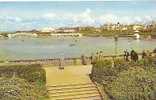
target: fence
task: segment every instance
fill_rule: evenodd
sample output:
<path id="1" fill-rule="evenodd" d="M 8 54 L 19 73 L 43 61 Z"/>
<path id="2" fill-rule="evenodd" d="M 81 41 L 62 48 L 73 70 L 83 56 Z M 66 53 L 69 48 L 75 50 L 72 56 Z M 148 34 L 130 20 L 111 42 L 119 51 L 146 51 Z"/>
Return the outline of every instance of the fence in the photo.
<path id="1" fill-rule="evenodd" d="M 83 65 L 87 64 L 85 65 L 90 64 L 91 64 L 91 63 L 93 59 L 93 57 L 89 56 L 90 57 L 84 56 L 83 57 L 67 58 L 62 59 L 58 58 L 48 59 L 36 59 L 22 60 L 10 60 L 7 62 L 12 63 L 27 64 L 50 64 L 58 66 L 63 65 L 78 65 L 85 64 Z M 120 58 L 123 58 L 124 55 L 122 54 L 120 55 L 112 55 L 106 56 L 102 55 L 101 58 L 104 59 Z M 138 53 L 139 56 L 141 56 L 141 53 Z"/>
<path id="2" fill-rule="evenodd" d="M 79 58 L 66 58 L 62 59 L 58 58 L 52 59 L 36 59 L 22 60 L 10 60 L 7 62 L 11 63 L 26 64 L 50 64 L 58 66 L 63 65 L 81 65 L 82 64 L 82 60 L 80 56 Z M 85 60 L 86 64 L 91 64 L 91 61 L 90 57 L 85 57 Z"/>

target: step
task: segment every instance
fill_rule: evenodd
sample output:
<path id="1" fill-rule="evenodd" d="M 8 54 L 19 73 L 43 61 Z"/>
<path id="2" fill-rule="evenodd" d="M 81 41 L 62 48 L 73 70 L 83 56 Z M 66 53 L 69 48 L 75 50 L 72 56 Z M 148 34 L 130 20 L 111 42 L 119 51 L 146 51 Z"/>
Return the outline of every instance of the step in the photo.
<path id="1" fill-rule="evenodd" d="M 88 91 L 97 91 L 97 88 L 93 87 L 89 88 L 83 88 L 68 90 L 70 89 L 66 90 L 55 90 L 47 91 L 51 94 L 63 93 L 67 93 L 66 92 L 68 93 L 71 92 L 75 92 Z"/>
<path id="2" fill-rule="evenodd" d="M 49 85 L 47 86 L 49 94 L 49 95 L 52 99 L 53 100 L 102 100 L 98 90 L 95 84 L 91 83 L 78 83 L 76 84 L 67 84 L 53 85 Z"/>
<path id="3" fill-rule="evenodd" d="M 99 94 L 98 91 L 81 91 L 79 92 L 69 92 L 57 94 L 50 94 L 50 96 L 55 97 L 65 97 L 73 95 L 71 96 L 84 95 L 88 94 L 86 95 L 91 94 Z"/>
<path id="4" fill-rule="evenodd" d="M 74 90 L 72 89 L 76 90 L 82 88 L 97 88 L 94 86 L 83 86 L 79 87 L 64 87 L 58 88 L 60 87 L 56 88 L 52 88 L 46 89 L 49 91 L 53 91 L 66 90 Z"/>
<path id="5" fill-rule="evenodd" d="M 102 100 L 99 94 L 89 94 L 87 95 L 72 95 L 64 97 L 50 97 L 53 98 L 53 100 Z"/>
<path id="6" fill-rule="evenodd" d="M 91 85 L 95 85 L 92 83 L 78 83 L 74 84 L 66 84 L 54 85 L 47 85 L 47 87 L 62 87 L 71 86 L 75 86 L 80 85 L 78 86 L 82 85 L 86 85 L 90 84 Z"/>

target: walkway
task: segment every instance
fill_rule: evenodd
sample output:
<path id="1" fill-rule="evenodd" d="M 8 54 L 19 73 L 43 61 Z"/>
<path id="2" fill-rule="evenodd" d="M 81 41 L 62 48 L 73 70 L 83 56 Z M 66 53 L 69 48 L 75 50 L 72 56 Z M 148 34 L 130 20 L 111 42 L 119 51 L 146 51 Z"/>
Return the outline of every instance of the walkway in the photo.
<path id="1" fill-rule="evenodd" d="M 91 71 L 92 66 L 90 65 L 84 66 L 80 65 L 74 66 L 66 66 L 64 70 L 61 70 L 56 67 L 49 65 L 44 65 L 44 67 L 42 67 L 46 70 L 47 84 L 47 85 L 51 99 L 52 100 L 101 100 L 99 92 L 95 85 L 96 84 L 93 84 L 88 75 Z"/>

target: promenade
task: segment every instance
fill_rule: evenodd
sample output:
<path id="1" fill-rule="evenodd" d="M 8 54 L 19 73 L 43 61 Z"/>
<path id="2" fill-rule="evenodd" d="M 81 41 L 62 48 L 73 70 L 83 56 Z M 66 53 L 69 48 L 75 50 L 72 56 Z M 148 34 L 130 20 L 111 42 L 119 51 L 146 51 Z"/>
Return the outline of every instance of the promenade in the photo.
<path id="1" fill-rule="evenodd" d="M 70 66 L 63 66 L 66 67 L 62 70 L 61 71 L 58 67 L 60 66 L 47 65 L 43 65 L 44 70 L 45 68 L 47 80 L 47 85 L 54 84 L 52 85 L 63 84 L 68 84 L 66 83 L 70 84 L 82 82 L 90 82 L 90 78 L 87 76 L 91 73 L 91 69 L 93 67 L 90 65 L 82 66 L 84 65 Z"/>
<path id="2" fill-rule="evenodd" d="M 43 68 L 44 68 L 46 72 L 46 76 L 47 84 L 46 84 L 49 95 L 50 96 L 50 100 L 102 100 L 101 97 L 100 93 L 96 85 L 90 80 L 89 75 L 91 72 L 92 66 L 90 65 L 82 66 L 84 65 L 70 66 L 65 66 L 65 68 L 63 69 L 59 69 L 58 66 L 46 65 L 44 65 Z"/>

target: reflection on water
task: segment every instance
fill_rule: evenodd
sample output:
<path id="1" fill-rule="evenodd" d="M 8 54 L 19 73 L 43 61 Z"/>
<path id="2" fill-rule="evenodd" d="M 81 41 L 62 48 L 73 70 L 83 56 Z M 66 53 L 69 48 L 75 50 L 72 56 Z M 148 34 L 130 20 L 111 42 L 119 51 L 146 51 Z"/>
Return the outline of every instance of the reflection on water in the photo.
<path id="1" fill-rule="evenodd" d="M 61 38 L 48 37 L 44 38 L 23 38 L 5 39 L 1 39 L 0 42 L 0 55 L 1 59 L 3 57 L 9 59 L 24 59 L 41 58 L 45 58 L 64 57 L 79 57 L 83 54 L 87 55 L 91 55 L 91 54 L 96 52 L 97 51 L 102 50 L 105 54 L 106 55 L 114 54 L 115 52 L 114 47 L 115 49 L 115 45 L 114 40 L 112 37 L 91 37 L 73 38 L 69 37 Z M 117 52 L 118 54 L 123 52 L 125 49 L 132 50 L 130 49 L 134 49 L 139 52 L 140 52 L 144 49 L 146 49 L 153 50 L 156 46 L 156 39 L 148 40 L 135 40 L 131 38 L 119 38 L 117 42 L 117 48 L 116 46 Z"/>

